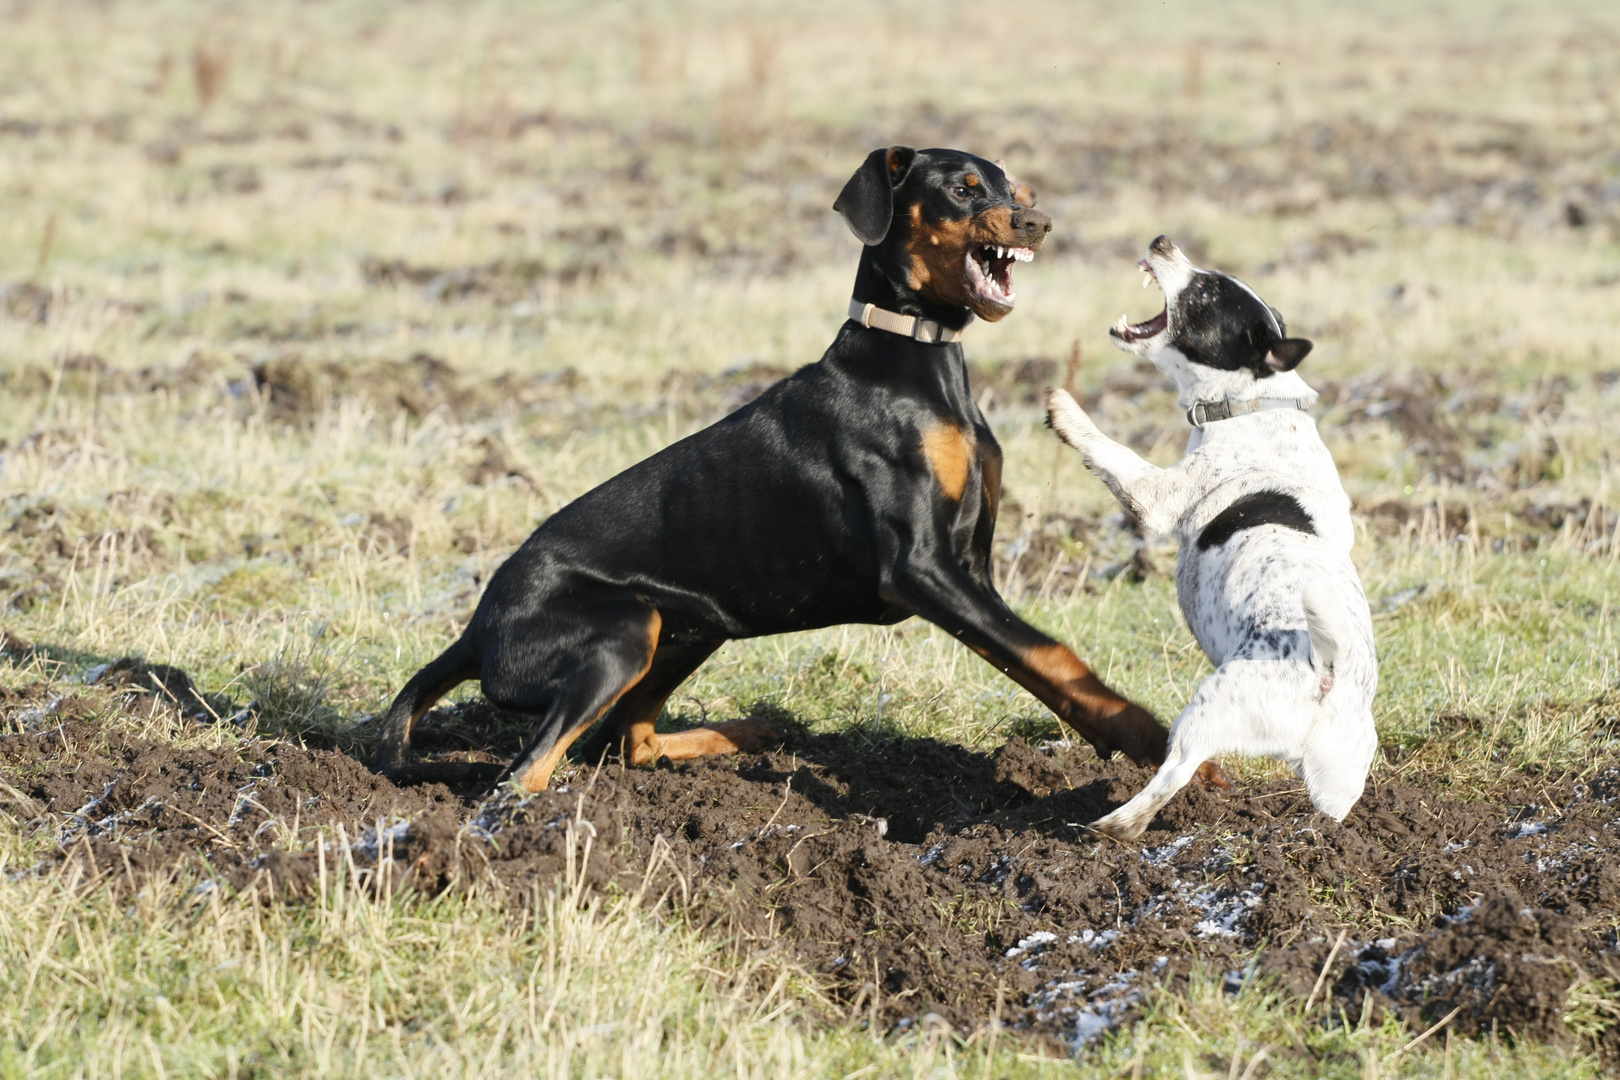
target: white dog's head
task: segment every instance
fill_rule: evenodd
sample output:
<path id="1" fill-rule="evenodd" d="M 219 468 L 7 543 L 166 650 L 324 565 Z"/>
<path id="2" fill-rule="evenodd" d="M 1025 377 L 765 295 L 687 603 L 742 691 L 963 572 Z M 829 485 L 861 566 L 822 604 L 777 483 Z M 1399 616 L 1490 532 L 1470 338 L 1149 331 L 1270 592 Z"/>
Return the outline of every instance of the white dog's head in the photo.
<path id="1" fill-rule="evenodd" d="M 1140 265 L 1149 280 L 1157 282 L 1165 295 L 1165 310 L 1143 323 L 1131 324 L 1124 315 L 1109 331 L 1118 348 L 1145 358 L 1177 383 L 1184 406 L 1203 400 L 1315 396 L 1293 372 L 1313 347 L 1309 340 L 1288 337 L 1282 317 L 1243 282 L 1227 274 L 1196 268 L 1166 235 L 1154 239 Z"/>

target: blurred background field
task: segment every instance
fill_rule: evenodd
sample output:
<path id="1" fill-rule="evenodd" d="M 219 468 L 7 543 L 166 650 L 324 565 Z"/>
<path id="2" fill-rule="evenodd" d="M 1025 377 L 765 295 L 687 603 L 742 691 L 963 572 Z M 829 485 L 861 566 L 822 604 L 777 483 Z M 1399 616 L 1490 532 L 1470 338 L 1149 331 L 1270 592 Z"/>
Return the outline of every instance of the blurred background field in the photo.
<path id="1" fill-rule="evenodd" d="M 1150 238 L 1165 231 L 1203 264 L 1241 274 L 1317 347 L 1301 371 L 1324 394 L 1319 416 L 1356 506 L 1360 562 L 1382 635 L 1384 771 L 1429 770 L 1490 784 L 1503 762 L 1579 773 L 1616 749 L 1615 524 L 1620 515 L 1620 8 L 1611 3 L 966 4 L 4 3 L 0 21 L 0 591 L 13 686 L 79 677 L 93 664 L 133 653 L 178 666 L 233 705 L 302 685 L 304 699 L 260 723 L 363 749 L 370 715 L 460 628 L 489 572 L 545 515 L 616 471 L 724 414 L 823 350 L 843 318 L 858 245 L 830 206 L 843 180 L 875 145 L 953 146 L 1007 161 L 1057 223 L 1036 263 L 1019 269 L 1017 313 L 966 338 L 980 399 L 1009 456 L 995 572 L 1010 600 L 1167 718 L 1207 667 L 1175 611 L 1170 550 L 1132 536 L 1104 489 L 1045 432 L 1037 402 L 1045 385 L 1070 383 L 1105 428 L 1161 462 L 1175 460 L 1186 428 L 1161 380 L 1108 347 L 1107 325 L 1157 310 L 1132 268 Z M 926 624 L 729 644 L 670 705 L 680 715 L 739 715 L 762 698 L 818 728 L 866 727 L 992 746 L 1007 734 L 1057 735 L 1039 705 Z M 765 1024 L 750 1068 L 824 1060 Z M 1483 716 L 1477 740 L 1448 738 L 1437 717 Z"/>

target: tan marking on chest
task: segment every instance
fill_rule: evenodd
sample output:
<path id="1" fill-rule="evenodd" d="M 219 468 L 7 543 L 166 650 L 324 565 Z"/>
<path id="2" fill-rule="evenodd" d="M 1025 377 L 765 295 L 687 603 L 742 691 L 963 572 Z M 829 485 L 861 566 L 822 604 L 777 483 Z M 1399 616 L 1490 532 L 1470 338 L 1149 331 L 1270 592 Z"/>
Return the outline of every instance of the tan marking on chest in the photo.
<path id="1" fill-rule="evenodd" d="M 925 429 L 922 434 L 921 443 L 922 452 L 946 497 L 954 501 L 960 501 L 966 486 L 974 451 L 970 436 L 955 424 L 941 423 Z"/>

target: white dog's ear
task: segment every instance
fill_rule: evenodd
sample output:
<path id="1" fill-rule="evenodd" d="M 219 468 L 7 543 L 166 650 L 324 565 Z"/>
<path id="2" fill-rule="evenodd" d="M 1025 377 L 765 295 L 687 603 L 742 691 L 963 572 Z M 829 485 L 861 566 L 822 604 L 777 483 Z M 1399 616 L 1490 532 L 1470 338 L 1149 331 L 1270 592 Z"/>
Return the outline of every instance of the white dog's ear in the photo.
<path id="1" fill-rule="evenodd" d="M 1279 373 L 1294 370 L 1313 348 L 1313 343 L 1306 339 L 1284 338 L 1272 344 L 1265 358 L 1265 363 L 1271 371 Z"/>
<path id="2" fill-rule="evenodd" d="M 1037 196 L 1033 189 L 1026 183 L 1018 179 L 1007 169 L 1003 159 L 996 159 L 993 163 L 1002 170 L 1013 193 L 1014 201 L 1020 205 L 1032 209 L 1036 204 Z"/>

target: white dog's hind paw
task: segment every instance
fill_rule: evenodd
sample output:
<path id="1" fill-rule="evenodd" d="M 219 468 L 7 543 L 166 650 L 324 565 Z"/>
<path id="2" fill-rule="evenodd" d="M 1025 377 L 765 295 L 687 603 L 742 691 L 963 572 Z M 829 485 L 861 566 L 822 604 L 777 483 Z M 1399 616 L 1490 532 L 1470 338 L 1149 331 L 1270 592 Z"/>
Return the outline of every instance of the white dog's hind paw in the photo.
<path id="1" fill-rule="evenodd" d="M 1089 828 L 1104 835 L 1120 840 L 1135 840 L 1145 832 L 1152 818 L 1152 813 L 1144 815 L 1127 804 L 1092 823 Z"/>

